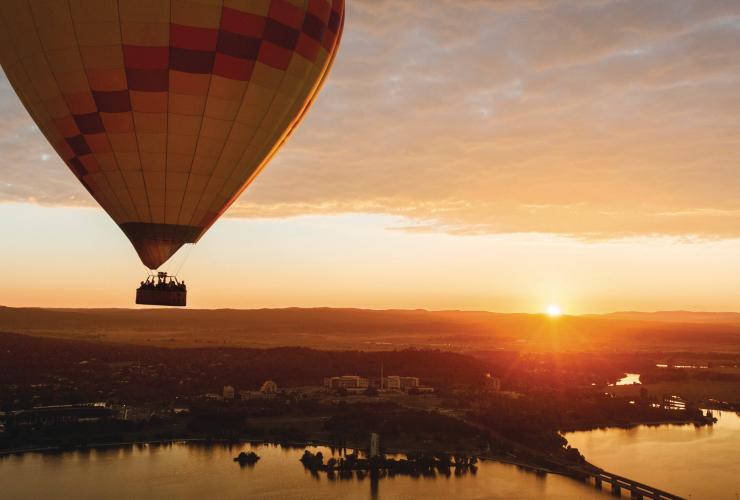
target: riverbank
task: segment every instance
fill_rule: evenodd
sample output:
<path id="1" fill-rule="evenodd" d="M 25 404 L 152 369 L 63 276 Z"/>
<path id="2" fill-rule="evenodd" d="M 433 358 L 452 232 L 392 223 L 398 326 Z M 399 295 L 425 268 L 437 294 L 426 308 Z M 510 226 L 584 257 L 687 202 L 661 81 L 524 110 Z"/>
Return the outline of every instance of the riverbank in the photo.
<path id="1" fill-rule="evenodd" d="M 49 455 L 31 453 L 0 459 L 0 482 L 3 486 L 2 498 L 45 498 L 49 499 L 80 498 L 140 499 L 177 498 L 217 498 L 221 500 L 237 500 L 245 498 L 303 498 L 307 495 L 316 500 L 387 498 L 422 498 L 428 500 L 499 498 L 575 498 L 599 500 L 599 493 L 581 482 L 558 475 L 540 476 L 523 468 L 491 461 L 479 461 L 477 474 L 409 477 L 400 475 L 387 479 L 355 474 L 351 479 L 338 474 L 318 478 L 303 468 L 299 460 L 304 451 L 276 446 L 253 447 L 247 446 L 205 446 L 201 444 L 175 444 L 171 446 L 135 447 L 117 450 L 82 451 Z M 253 467 L 241 467 L 232 460 L 241 451 L 255 451 L 262 459 Z M 339 450 L 319 447 L 309 450 L 340 459 Z"/>
<path id="2" fill-rule="evenodd" d="M 241 439 L 237 440 L 196 438 L 175 439 L 93 443 L 83 446 L 68 448 L 54 447 L 7 450 L 0 452 L 0 456 L 30 454 L 35 452 L 46 453 L 54 453 L 102 449 L 129 448 L 145 445 L 154 445 L 163 450 L 170 450 L 173 445 L 215 446 L 219 449 L 229 450 L 226 454 L 233 459 L 234 452 L 249 449 L 246 445 L 257 451 L 262 456 L 263 452 L 258 449 L 264 445 L 276 445 L 284 449 L 329 448 L 333 451 L 339 448 L 343 448 L 339 455 L 346 456 L 357 450 L 362 450 L 365 446 L 357 446 L 357 443 L 345 443 L 345 446 L 339 446 L 335 443 L 310 440 L 299 442 L 278 442 L 267 440 Z M 570 467 L 550 467 L 518 457 L 504 455 L 489 451 L 485 452 L 480 452 L 476 455 L 479 460 L 510 465 L 520 469 L 543 477 L 550 474 L 570 478 L 577 482 L 584 482 L 578 477 L 577 470 Z M 386 454 L 410 455 L 417 450 L 403 449 L 385 449 Z M 621 474 L 632 476 L 620 468 L 616 469 L 609 468 L 617 471 Z M 663 484 L 664 488 L 671 490 L 670 484 Z M 129 453 L 115 455 L 119 457 L 129 456 Z M 648 477 L 644 479 L 647 483 L 652 484 Z M 196 452 L 196 456 L 203 456 L 202 453 Z M 229 469 L 228 465 L 224 465 L 225 469 Z"/>
<path id="3" fill-rule="evenodd" d="M 574 432 L 613 429 L 629 429 L 641 426 L 655 426 L 672 425 L 681 426 L 692 425 L 697 427 L 710 426 L 716 423 L 718 419 L 713 418 L 695 419 L 674 419 L 655 421 L 636 421 L 625 423 L 603 425 L 581 426 L 564 428 L 559 432 L 562 434 Z"/>
<path id="4" fill-rule="evenodd" d="M 174 438 L 176 439 L 156 440 L 143 440 L 133 441 L 111 442 L 91 443 L 83 445 L 71 446 L 61 446 L 29 447 L 0 450 L 0 457 L 28 453 L 58 453 L 72 451 L 112 448 L 122 448 L 140 445 L 147 445 L 156 444 L 167 445 L 179 443 L 214 442 L 213 440 L 208 440 L 201 438 Z"/>
<path id="5" fill-rule="evenodd" d="M 242 446 L 246 445 L 257 446 L 273 445 L 286 448 L 303 449 L 313 447 L 321 447 L 354 451 L 364 450 L 367 446 L 357 443 L 349 442 L 339 445 L 335 442 L 316 440 L 311 440 L 299 442 L 293 441 L 285 441 L 263 440 L 246 438 L 237 440 L 198 438 L 173 438 L 171 439 L 160 439 L 112 442 L 89 443 L 84 445 L 72 446 L 62 446 L 28 447 L 0 450 L 0 457 L 28 453 L 58 453 L 74 451 L 114 448 L 124 448 L 143 445 L 203 444 L 214 445 L 227 445 Z M 419 452 L 420 448 L 384 448 L 385 454 L 396 455 L 406 455 Z M 482 455 L 482 449 L 469 450 L 472 457 Z M 448 454 L 453 454 L 458 451 L 447 451 Z"/>
<path id="6" fill-rule="evenodd" d="M 205 437 L 171 433 L 179 427 L 174 427 L 168 432 L 173 435 L 164 438 L 156 438 L 127 439 L 119 441 L 95 441 L 76 444 L 53 444 L 45 446 L 25 446 L 6 449 L 0 449 L 0 457 L 25 453 L 57 453 L 69 451 L 105 448 L 128 447 L 142 445 L 165 445 L 177 443 L 229 444 L 238 445 L 248 444 L 255 445 L 279 445 L 292 448 L 302 448 L 318 446 L 351 450 L 364 450 L 368 443 L 352 439 L 338 441 L 324 438 L 322 432 L 315 432 L 306 439 L 301 440 L 289 439 L 273 439 L 247 434 L 234 438 L 225 438 Z M 385 453 L 404 455 L 415 453 L 445 453 L 452 454 L 459 453 L 482 457 L 487 453 L 486 458 L 546 472 L 554 472 L 537 463 L 488 451 L 479 446 L 459 446 L 454 449 L 438 449 L 437 443 L 422 440 L 410 446 L 384 446 Z M 632 422 L 628 424 L 593 426 L 585 426 L 577 428 L 568 428 L 560 431 L 561 435 L 569 433 L 611 429 L 627 429 L 642 426 L 658 427 L 664 425 L 676 425 L 680 426 L 691 425 L 698 426 L 711 425 L 711 422 L 675 419 L 673 420 Z M 531 450 L 537 454 L 540 450 Z"/>
<path id="7" fill-rule="evenodd" d="M 735 500 L 735 493 L 740 492 L 740 466 L 737 459 L 737 450 L 740 445 L 740 416 L 735 412 L 713 412 L 719 421 L 712 426 L 692 427 L 672 425 L 652 426 L 639 426 L 631 429 L 613 428 L 568 433 L 564 437 L 588 458 L 589 462 L 605 469 L 669 491 L 683 497 Z"/>

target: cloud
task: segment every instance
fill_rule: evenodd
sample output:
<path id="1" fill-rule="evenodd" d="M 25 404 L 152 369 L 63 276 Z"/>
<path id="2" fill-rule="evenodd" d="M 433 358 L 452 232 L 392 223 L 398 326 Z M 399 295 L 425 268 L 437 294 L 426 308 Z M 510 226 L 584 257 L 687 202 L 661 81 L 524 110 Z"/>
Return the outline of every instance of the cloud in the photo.
<path id="1" fill-rule="evenodd" d="M 357 0 L 350 2 L 344 41 L 328 84 L 304 123 L 266 170 L 227 214 L 239 217 L 277 217 L 321 213 L 369 212 L 408 216 L 407 230 L 470 233 L 536 232 L 564 234 L 586 239 L 644 235 L 696 235 L 709 238 L 740 237 L 740 50 L 740 4 L 732 0 L 555 1 L 411 0 Z M 93 203 L 59 161 L 40 159 L 51 152 L 3 80 L 0 84 L 0 110 L 6 119 L 0 126 L 0 199 L 55 204 Z"/>
<path id="2" fill-rule="evenodd" d="M 54 204 L 64 204 L 83 205 L 91 203 L 91 198 L 82 188 L 76 185 L 76 181 L 34 124 L 16 97 L 4 75 L 0 73 L 0 158 L 0 201 L 35 202 Z"/>

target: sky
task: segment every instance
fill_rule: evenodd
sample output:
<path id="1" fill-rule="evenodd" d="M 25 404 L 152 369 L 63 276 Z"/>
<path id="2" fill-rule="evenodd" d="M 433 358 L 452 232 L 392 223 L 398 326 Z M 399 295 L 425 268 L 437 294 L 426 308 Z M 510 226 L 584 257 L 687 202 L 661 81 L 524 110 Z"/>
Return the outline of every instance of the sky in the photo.
<path id="1" fill-rule="evenodd" d="M 194 307 L 352 306 L 357 307 L 541 311 L 554 302 L 570 313 L 663 309 L 740 310 L 740 61 L 740 4 L 735 0 L 561 0 L 349 0 L 343 43 L 327 84 L 302 125 L 256 181 L 195 248 L 183 250 L 166 265 L 189 283 L 189 303 Z M 0 76 L 0 221 L 1 305 L 132 307 L 133 291 L 146 272 L 126 238 L 59 160 L 18 101 L 4 76 Z"/>

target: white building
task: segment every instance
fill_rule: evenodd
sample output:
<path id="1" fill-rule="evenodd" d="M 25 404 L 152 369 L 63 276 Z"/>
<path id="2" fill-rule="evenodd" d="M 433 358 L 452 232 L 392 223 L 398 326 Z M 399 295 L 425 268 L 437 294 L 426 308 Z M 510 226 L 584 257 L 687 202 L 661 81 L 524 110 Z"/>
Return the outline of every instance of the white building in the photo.
<path id="1" fill-rule="evenodd" d="M 419 377 L 410 377 L 406 376 L 406 377 L 402 376 L 400 379 L 400 384 L 401 390 L 407 390 L 413 388 L 419 388 Z"/>
<path id="2" fill-rule="evenodd" d="M 365 389 L 369 387 L 369 381 L 367 378 L 354 375 L 346 375 L 342 376 L 328 377 L 324 379 L 324 386 L 328 389 Z"/>
<path id="3" fill-rule="evenodd" d="M 384 389 L 389 390 L 401 390 L 401 384 L 399 376 L 386 376 L 383 385 Z"/>
<path id="4" fill-rule="evenodd" d="M 417 377 L 401 376 L 393 375 L 385 377 L 383 384 L 383 388 L 387 390 L 406 391 L 410 390 L 410 389 L 419 387 L 419 378 Z"/>
<path id="5" fill-rule="evenodd" d="M 262 385 L 259 391 L 263 394 L 275 394 L 278 392 L 278 388 L 277 383 L 271 380 L 266 380 Z"/>
<path id="6" fill-rule="evenodd" d="M 278 388 L 277 383 L 271 380 L 267 380 L 260 387 L 259 391 L 241 390 L 238 392 L 240 400 L 265 399 L 268 399 L 276 397 L 278 393 Z"/>

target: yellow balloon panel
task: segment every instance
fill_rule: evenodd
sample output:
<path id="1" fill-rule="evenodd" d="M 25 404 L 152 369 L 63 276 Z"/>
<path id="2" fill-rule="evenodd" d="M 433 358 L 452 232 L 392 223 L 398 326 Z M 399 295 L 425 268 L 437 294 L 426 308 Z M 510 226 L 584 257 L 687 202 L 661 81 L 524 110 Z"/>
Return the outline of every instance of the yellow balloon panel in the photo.
<path id="1" fill-rule="evenodd" d="M 129 237 L 145 265 L 156 269 L 185 243 L 195 243 L 256 176 L 297 125 L 317 94 L 336 54 L 344 19 L 344 0 L 3 0 L 0 4 L 0 62 L 17 94 L 50 143 L 85 187 Z"/>

